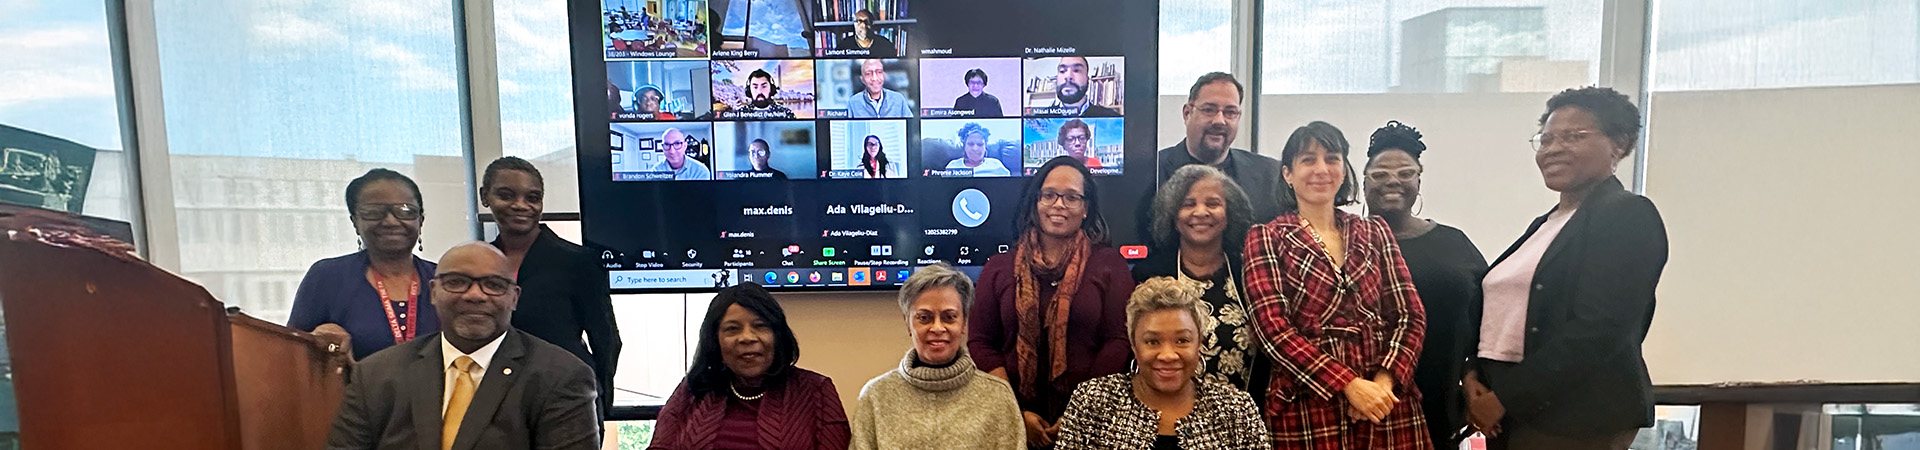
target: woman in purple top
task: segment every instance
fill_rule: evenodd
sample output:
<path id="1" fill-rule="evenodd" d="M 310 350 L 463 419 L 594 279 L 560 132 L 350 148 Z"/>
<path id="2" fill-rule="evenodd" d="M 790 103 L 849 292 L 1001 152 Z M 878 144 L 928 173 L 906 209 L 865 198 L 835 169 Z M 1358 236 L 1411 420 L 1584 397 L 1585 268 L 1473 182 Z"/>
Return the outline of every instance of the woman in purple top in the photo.
<path id="1" fill-rule="evenodd" d="M 739 449 L 783 450 L 844 450 L 849 447 L 852 429 L 831 378 L 796 366 L 800 347 L 781 307 L 768 291 L 751 281 L 720 290 L 711 302 L 700 330 L 699 339 L 689 372 L 660 411 L 649 446 L 650 450 Z"/>
<path id="2" fill-rule="evenodd" d="M 1064 155 L 1048 162 L 1037 171 L 1025 190 L 1017 223 L 1022 224 L 1018 243 L 1013 252 L 992 257 L 983 269 L 978 297 L 970 315 L 968 347 L 979 369 L 1010 381 L 1019 402 L 1030 447 L 1050 448 L 1059 432 L 1058 421 L 1066 409 L 1069 398 L 1081 382 L 1126 370 L 1132 351 L 1127 337 L 1125 308 L 1135 286 L 1125 260 L 1107 243 L 1107 227 L 1100 214 L 1098 189 L 1088 169 L 1078 160 Z"/>
<path id="3" fill-rule="evenodd" d="M 331 353 L 351 353 L 356 361 L 387 347 L 439 332 L 439 321 L 429 300 L 430 289 L 424 288 L 435 272 L 435 264 L 413 256 L 425 217 L 417 185 L 408 177 L 387 169 L 374 169 L 348 184 L 345 199 L 363 250 L 347 255 L 321 260 L 311 267 L 298 288 L 287 325 L 322 337 Z"/>

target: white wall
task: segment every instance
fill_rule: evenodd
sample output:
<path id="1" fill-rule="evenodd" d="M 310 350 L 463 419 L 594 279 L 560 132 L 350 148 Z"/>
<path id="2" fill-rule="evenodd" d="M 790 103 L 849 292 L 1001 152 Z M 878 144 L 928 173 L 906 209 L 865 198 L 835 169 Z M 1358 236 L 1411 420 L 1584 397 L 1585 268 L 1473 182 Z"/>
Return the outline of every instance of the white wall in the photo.
<path id="1" fill-rule="evenodd" d="M 1673 384 L 1748 381 L 1815 380 L 1829 382 L 1920 381 L 1920 285 L 1920 238 L 1915 237 L 1913 224 L 1920 221 L 1912 182 L 1920 171 L 1920 148 L 1911 137 L 1920 121 L 1920 85 L 1667 93 L 1654 96 L 1647 190 L 1666 220 L 1672 256 L 1662 280 L 1654 326 L 1645 348 L 1655 382 Z"/>

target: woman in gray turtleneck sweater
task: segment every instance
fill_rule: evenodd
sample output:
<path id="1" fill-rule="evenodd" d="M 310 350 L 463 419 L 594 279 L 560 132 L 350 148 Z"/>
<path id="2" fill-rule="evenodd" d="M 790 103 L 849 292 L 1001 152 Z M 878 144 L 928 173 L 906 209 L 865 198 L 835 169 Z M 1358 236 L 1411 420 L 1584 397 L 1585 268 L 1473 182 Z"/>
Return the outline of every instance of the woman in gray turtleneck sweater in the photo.
<path id="1" fill-rule="evenodd" d="M 1020 450 L 1025 448 L 1025 430 L 1018 404 L 1007 382 L 977 370 L 966 350 L 967 312 L 971 310 L 973 286 L 968 276 L 941 262 L 915 271 L 900 291 L 899 300 L 915 345 L 896 368 L 869 381 L 860 393 L 858 408 L 854 411 L 852 449 L 987 449 Z"/>

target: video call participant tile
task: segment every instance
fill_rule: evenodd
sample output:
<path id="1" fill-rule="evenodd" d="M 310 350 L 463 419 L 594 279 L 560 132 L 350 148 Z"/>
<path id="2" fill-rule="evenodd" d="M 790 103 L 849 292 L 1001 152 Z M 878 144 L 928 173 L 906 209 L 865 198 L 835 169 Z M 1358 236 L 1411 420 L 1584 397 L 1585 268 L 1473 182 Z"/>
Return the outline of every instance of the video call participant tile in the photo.
<path id="1" fill-rule="evenodd" d="M 712 16 L 719 17 L 718 42 L 710 53 L 714 59 L 805 58 L 814 55 L 809 31 L 807 0 L 711 0 L 709 4 Z"/>
<path id="2" fill-rule="evenodd" d="M 614 121 L 667 121 L 692 120 L 707 115 L 712 107 L 710 70 L 708 62 L 703 60 L 669 60 L 665 61 L 616 61 L 607 63 L 609 118 Z"/>
<path id="3" fill-rule="evenodd" d="M 815 53 L 819 57 L 894 58 L 907 54 L 910 35 L 917 21 L 912 17 L 914 2 L 907 0 L 886 0 L 875 2 L 835 0 L 823 0 L 814 6 L 816 20 L 812 23 Z"/>
<path id="4" fill-rule="evenodd" d="M 829 122 L 828 168 L 823 172 L 823 178 L 844 179 L 900 179 L 906 177 L 907 149 L 907 120 L 841 120 Z"/>
<path id="5" fill-rule="evenodd" d="M 810 119 L 816 117 L 816 104 L 814 68 L 812 60 L 715 60 L 710 62 L 712 82 L 714 117 L 726 120 L 759 120 Z"/>
<path id="6" fill-rule="evenodd" d="M 713 179 L 712 166 L 712 124 L 693 122 L 689 123 L 610 123 L 610 145 L 613 181 L 688 181 Z"/>
<path id="7" fill-rule="evenodd" d="M 1124 111 L 1124 57 L 1112 57 L 1058 56 L 1054 57 L 1026 58 L 1024 62 L 1025 115 L 1031 117 L 1037 116 L 1060 117 L 1120 117 Z"/>
<path id="8" fill-rule="evenodd" d="M 910 53 L 922 57 L 1017 57 L 1023 55 L 1023 46 L 1029 45 L 1023 35 L 1030 31 L 1022 28 L 1018 19 L 1034 0 L 978 0 L 950 1 L 919 1 L 910 6 L 915 20 L 912 28 L 913 42 L 907 47 Z"/>
<path id="9" fill-rule="evenodd" d="M 982 178 L 1024 175 L 1023 168 L 1022 121 L 1016 118 L 996 119 L 959 119 L 925 120 L 921 122 L 921 152 L 923 176 L 953 178 Z"/>
<path id="10" fill-rule="evenodd" d="M 917 111 L 913 98 L 911 65 L 901 59 L 851 59 L 815 61 L 815 68 L 818 75 L 816 86 L 819 93 L 818 114 L 820 118 L 834 119 L 845 118 L 914 118 Z"/>
<path id="11" fill-rule="evenodd" d="M 1123 118 L 1030 118 L 1024 120 L 1025 172 L 1030 175 L 1052 158 L 1065 155 L 1080 159 L 1094 175 L 1119 175 L 1123 174 L 1124 152 Z"/>
<path id="12" fill-rule="evenodd" d="M 1020 58 L 925 58 L 920 60 L 920 98 L 924 103 L 921 114 L 923 118 L 973 117 L 990 118 L 1013 116 L 1021 115 L 1020 102 L 1023 97 L 1021 86 L 1022 65 Z"/>
<path id="13" fill-rule="evenodd" d="M 602 0 L 601 31 L 607 59 L 643 58 L 700 58 L 708 56 L 710 31 L 707 0 Z M 658 5 L 657 9 L 648 8 L 649 4 Z"/>
<path id="14" fill-rule="evenodd" d="M 718 180 L 795 180 L 816 178 L 816 157 L 815 124 L 811 121 L 757 121 L 753 122 L 720 122 L 714 124 L 714 165 Z"/>

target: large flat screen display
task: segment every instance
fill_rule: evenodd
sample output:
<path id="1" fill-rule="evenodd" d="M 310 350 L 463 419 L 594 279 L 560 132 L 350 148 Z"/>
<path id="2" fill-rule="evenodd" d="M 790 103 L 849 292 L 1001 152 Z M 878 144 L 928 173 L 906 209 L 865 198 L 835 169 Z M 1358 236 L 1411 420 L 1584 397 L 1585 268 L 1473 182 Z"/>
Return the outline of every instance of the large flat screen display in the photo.
<path id="1" fill-rule="evenodd" d="M 1098 0 L 575 0 L 570 3 L 582 225 L 586 244 L 600 253 L 614 292 L 698 292 L 749 281 L 777 290 L 894 290 L 918 266 L 944 260 L 971 272 L 1015 244 L 1020 195 L 1035 168 L 1060 155 L 1079 157 L 1091 168 L 1101 193 L 1098 203 L 1118 247 L 1140 255 L 1136 211 L 1151 188 L 1154 172 L 1156 3 Z"/>

